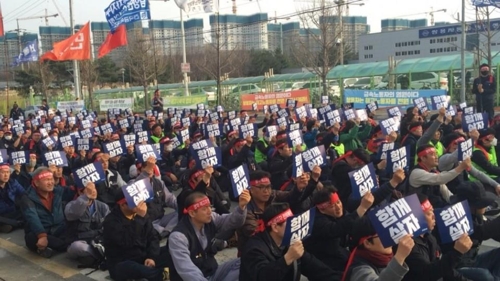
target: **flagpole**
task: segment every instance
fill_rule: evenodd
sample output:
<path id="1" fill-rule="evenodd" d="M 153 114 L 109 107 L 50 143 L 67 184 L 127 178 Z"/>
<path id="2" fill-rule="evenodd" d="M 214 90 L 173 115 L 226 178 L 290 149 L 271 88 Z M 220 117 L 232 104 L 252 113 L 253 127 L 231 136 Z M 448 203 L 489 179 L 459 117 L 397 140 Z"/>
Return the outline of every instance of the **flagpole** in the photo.
<path id="1" fill-rule="evenodd" d="M 461 25 L 462 29 L 461 36 L 461 85 L 460 98 L 460 102 L 462 103 L 466 101 L 466 95 L 465 97 L 466 91 L 466 73 L 465 58 L 466 38 L 466 34 L 465 13 L 465 0 L 462 0 L 462 14 Z"/>
<path id="2" fill-rule="evenodd" d="M 80 77 L 78 61 L 77 60 L 73 60 L 73 65 L 74 83 L 75 95 L 77 99 L 81 98 Z M 74 24 L 73 9 L 73 0 L 69 0 L 70 20 L 70 25 L 71 34 L 72 36 L 75 32 Z"/>
<path id="3" fill-rule="evenodd" d="M 182 9 L 179 8 L 180 12 L 181 30 L 182 43 L 183 55 L 183 63 L 185 64 L 187 63 L 186 52 L 186 44 L 185 31 L 184 24 L 183 13 Z M 184 76 L 185 92 L 186 96 L 190 96 L 188 82 L 188 76 L 187 72 L 184 72 L 183 75 Z"/>
<path id="4" fill-rule="evenodd" d="M 6 86 L 5 90 L 6 92 L 6 96 L 7 104 L 5 112 L 6 115 L 8 115 L 9 101 L 9 83 L 10 69 L 8 60 L 9 56 L 8 48 L 7 39 L 6 33 L 4 33 L 4 46 L 5 56 L 5 60 Z"/>

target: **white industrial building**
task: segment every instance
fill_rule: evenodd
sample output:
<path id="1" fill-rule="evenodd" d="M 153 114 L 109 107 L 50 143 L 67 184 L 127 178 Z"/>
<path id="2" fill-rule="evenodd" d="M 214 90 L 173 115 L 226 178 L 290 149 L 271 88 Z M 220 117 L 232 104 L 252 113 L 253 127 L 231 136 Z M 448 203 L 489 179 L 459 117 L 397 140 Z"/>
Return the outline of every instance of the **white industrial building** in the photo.
<path id="1" fill-rule="evenodd" d="M 369 62 L 386 61 L 391 55 L 397 60 L 404 59 L 447 55 L 460 53 L 461 39 L 461 24 L 450 24 L 446 25 L 425 27 L 387 32 L 376 33 L 360 35 L 358 42 L 359 63 Z M 467 22 L 467 38 L 466 51 L 472 51 L 478 48 L 485 49 L 488 43 L 487 30 L 485 26 L 481 24 L 476 26 L 476 22 Z M 500 19 L 493 19 L 490 21 L 491 47 L 492 52 L 500 51 Z"/>

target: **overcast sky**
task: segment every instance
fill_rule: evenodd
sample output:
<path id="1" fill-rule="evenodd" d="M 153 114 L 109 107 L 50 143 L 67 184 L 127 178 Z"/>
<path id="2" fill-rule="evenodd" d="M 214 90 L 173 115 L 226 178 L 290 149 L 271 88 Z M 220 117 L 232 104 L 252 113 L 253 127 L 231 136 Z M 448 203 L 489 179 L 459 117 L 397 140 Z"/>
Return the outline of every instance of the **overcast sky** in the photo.
<path id="1" fill-rule="evenodd" d="M 380 19 L 400 17 L 411 19 L 427 18 L 430 24 L 430 16 L 424 13 L 431 11 L 431 6 L 434 10 L 447 9 L 446 12 L 435 13 L 435 21 L 456 22 L 454 18 L 461 10 L 461 0 L 363 0 L 364 6 L 350 6 L 350 15 L 366 16 L 372 32 L 380 32 Z M 4 21 L 5 31 L 16 29 L 16 18 L 20 18 L 44 15 L 47 8 L 48 14 L 59 13 L 55 3 L 69 26 L 69 0 L 0 0 Z M 303 3 L 311 0 L 236 0 L 239 15 L 247 15 L 261 12 L 268 13 L 269 18 L 274 17 L 275 12 L 280 17 L 293 14 L 311 4 Z M 74 0 L 75 24 L 80 24 L 90 21 L 105 21 L 104 10 L 112 0 Z M 153 19 L 159 19 L 180 20 L 179 10 L 173 0 L 165 2 L 152 0 L 151 7 Z M 44 19 L 20 20 L 20 28 L 32 32 L 38 32 L 38 27 L 45 24 Z M 232 13 L 232 0 L 220 0 L 221 14 L 227 14 Z M 66 26 L 60 15 L 58 18 L 49 18 L 49 26 Z M 208 29 L 208 14 L 189 15 L 190 19 L 204 17 L 205 29 Z M 474 19 L 474 13 L 472 7 L 468 3 L 466 17 L 469 21 Z M 495 12 L 494 17 L 500 17 L 500 12 Z M 296 17 L 287 21 L 299 21 Z M 326 0 L 328 4 L 334 1 Z M 347 2 L 357 0 L 345 0 Z M 470 4 L 472 0 L 466 0 Z"/>

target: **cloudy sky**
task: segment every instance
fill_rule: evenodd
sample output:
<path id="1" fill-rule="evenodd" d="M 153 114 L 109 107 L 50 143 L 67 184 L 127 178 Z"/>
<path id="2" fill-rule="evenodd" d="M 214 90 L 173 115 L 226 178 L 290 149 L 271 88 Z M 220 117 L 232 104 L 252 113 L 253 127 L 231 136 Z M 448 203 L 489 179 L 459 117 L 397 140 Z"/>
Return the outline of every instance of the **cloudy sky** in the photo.
<path id="1" fill-rule="evenodd" d="M 427 18 L 430 23 L 430 16 L 424 13 L 434 10 L 447 9 L 446 12 L 435 13 L 435 21 L 456 22 L 454 18 L 461 10 L 461 0 L 363 0 L 364 6 L 350 6 L 350 15 L 366 16 L 373 32 L 380 32 L 380 19 L 400 17 L 411 19 Z M 5 31 L 16 29 L 16 19 L 44 15 L 46 9 L 49 14 L 61 13 L 64 17 L 49 18 L 49 25 L 56 26 L 65 26 L 63 18 L 69 23 L 69 0 L 0 0 L 4 19 Z M 275 14 L 279 17 L 291 15 L 310 6 L 307 2 L 312 0 L 236 0 L 239 15 L 247 15 L 266 11 L 271 19 Z M 105 21 L 104 10 L 112 0 L 74 0 L 75 22 L 79 24 L 89 21 Z M 174 1 L 151 0 L 152 19 L 159 19 L 180 20 L 179 10 Z M 38 32 L 38 27 L 45 24 L 44 19 L 20 20 L 20 28 L 32 32 Z M 228 14 L 232 12 L 232 0 L 220 0 L 221 13 Z M 467 4 L 466 19 L 474 20 L 474 12 L 471 5 Z M 206 30 L 209 25 L 208 20 L 208 14 L 194 14 L 187 17 L 194 18 L 204 17 Z M 281 22 L 298 21 L 295 16 L 290 19 Z M 494 17 L 500 17 L 500 12 L 494 11 Z M 331 4 L 334 0 L 325 0 Z M 349 2 L 358 0 L 345 0 Z M 466 0 L 469 4 L 472 0 Z"/>

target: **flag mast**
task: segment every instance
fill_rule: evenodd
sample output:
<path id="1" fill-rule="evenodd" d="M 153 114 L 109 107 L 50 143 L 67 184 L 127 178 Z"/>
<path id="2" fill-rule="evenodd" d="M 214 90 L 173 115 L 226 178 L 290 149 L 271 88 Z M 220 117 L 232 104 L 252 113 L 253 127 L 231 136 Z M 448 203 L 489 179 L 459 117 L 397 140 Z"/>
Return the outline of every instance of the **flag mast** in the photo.
<path id="1" fill-rule="evenodd" d="M 74 85 L 75 95 L 77 99 L 81 99 L 81 95 L 80 78 L 79 65 L 77 60 L 73 60 L 73 65 Z M 70 20 L 70 25 L 71 34 L 72 36 L 75 32 L 74 22 L 73 11 L 73 0 L 69 0 Z"/>

